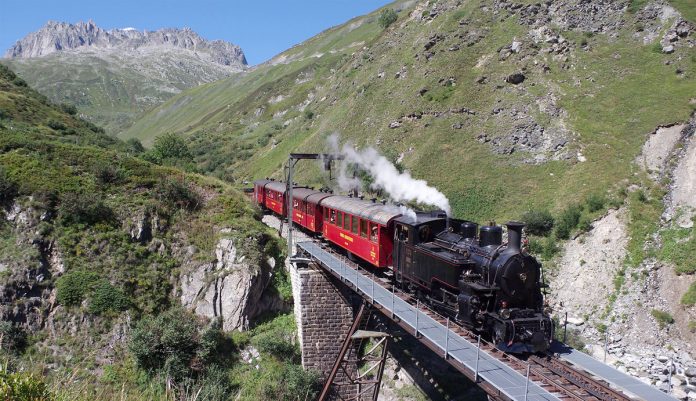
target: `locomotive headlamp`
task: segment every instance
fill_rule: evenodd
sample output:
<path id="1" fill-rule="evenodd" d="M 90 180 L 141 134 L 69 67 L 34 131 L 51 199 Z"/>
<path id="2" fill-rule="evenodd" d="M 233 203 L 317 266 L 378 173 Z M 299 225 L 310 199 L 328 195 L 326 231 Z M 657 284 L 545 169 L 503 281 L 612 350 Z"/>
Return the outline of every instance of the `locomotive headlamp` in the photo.
<path id="1" fill-rule="evenodd" d="M 511 311 L 508 309 L 502 309 L 501 308 L 500 313 L 501 318 L 505 319 L 509 319 L 511 315 Z"/>

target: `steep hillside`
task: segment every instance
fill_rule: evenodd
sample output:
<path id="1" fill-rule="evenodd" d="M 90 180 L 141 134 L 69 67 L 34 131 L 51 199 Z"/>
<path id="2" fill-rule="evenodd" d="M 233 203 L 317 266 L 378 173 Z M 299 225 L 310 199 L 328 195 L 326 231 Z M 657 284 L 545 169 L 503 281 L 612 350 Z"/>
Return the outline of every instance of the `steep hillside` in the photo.
<path id="1" fill-rule="evenodd" d="M 540 6 L 509 2 L 472 0 L 464 2 L 427 2 L 410 5 L 389 28 L 382 30 L 377 19 L 379 11 L 346 23 L 284 53 L 245 76 L 209 84 L 184 93 L 144 116 L 123 137 L 137 137 L 147 143 L 163 132 L 176 132 L 188 137 L 201 169 L 233 181 L 281 173 L 280 166 L 289 150 L 317 150 L 325 147 L 325 136 L 335 132 L 361 146 L 374 145 L 393 160 L 446 192 L 457 212 L 479 219 L 512 217 L 531 207 L 557 208 L 595 192 L 603 192 L 630 175 L 630 166 L 647 135 L 659 125 L 686 120 L 695 105 L 688 103 L 694 92 L 693 25 L 682 20 L 676 9 L 660 3 L 630 4 L 606 1 L 589 9 L 570 1 Z"/>
<path id="2" fill-rule="evenodd" d="M 29 34 L 6 52 L 4 61 L 32 86 L 55 102 L 75 105 L 87 119 L 104 127 L 111 133 L 116 133 L 130 125 L 134 118 L 148 109 L 160 104 L 183 90 L 232 75 L 243 70 L 246 65 L 244 54 L 238 46 L 218 40 L 208 41 L 189 29 L 164 29 L 157 31 L 138 31 L 132 28 L 126 29 L 103 30 L 92 22 L 72 24 L 50 22 L 39 31 Z"/>
<path id="3" fill-rule="evenodd" d="M 456 215 L 481 221 L 521 218 L 532 224 L 529 249 L 544 259 L 552 290 L 550 300 L 561 317 L 566 310 L 577 324 L 570 329 L 587 342 L 588 351 L 602 350 L 604 338 L 611 338 L 610 361 L 664 389 L 667 378 L 658 372 L 667 357 L 678 362 L 680 386 L 687 382 L 683 373 L 694 365 L 693 334 L 696 330 L 696 277 L 691 261 L 696 255 L 693 219 L 696 209 L 693 181 L 696 92 L 696 1 L 573 1 L 443 0 L 394 3 L 384 9 L 398 9 L 396 22 L 380 24 L 381 10 L 345 23 L 287 51 L 247 74 L 189 90 L 150 112 L 124 133 L 123 138 L 138 137 L 147 145 L 163 133 L 173 132 L 187 139 L 200 170 L 235 183 L 266 176 L 281 178 L 288 152 L 330 150 L 327 138 L 335 133 L 358 148 L 375 147 L 396 164 L 446 193 Z M 297 182 L 335 186 L 313 165 L 305 164 L 297 174 Z M 625 352 L 630 365 L 620 362 Z"/>
<path id="4" fill-rule="evenodd" d="M 141 153 L 136 144 L 118 142 L 90 123 L 81 120 L 53 105 L 4 66 L 0 66 L 0 331 L 0 393 L 4 399 L 65 400 L 180 399 L 193 392 L 208 400 L 241 399 L 293 396 L 292 391 L 311 394 L 315 376 L 301 371 L 296 347 L 292 345 L 294 326 L 292 315 L 283 314 L 290 291 L 282 266 L 284 248 L 277 236 L 260 221 L 260 213 L 249 204 L 241 193 L 217 180 L 151 164 L 131 155 Z M 229 331 L 253 329 L 232 339 Z M 252 350 L 255 358 L 247 360 L 239 356 Z"/>

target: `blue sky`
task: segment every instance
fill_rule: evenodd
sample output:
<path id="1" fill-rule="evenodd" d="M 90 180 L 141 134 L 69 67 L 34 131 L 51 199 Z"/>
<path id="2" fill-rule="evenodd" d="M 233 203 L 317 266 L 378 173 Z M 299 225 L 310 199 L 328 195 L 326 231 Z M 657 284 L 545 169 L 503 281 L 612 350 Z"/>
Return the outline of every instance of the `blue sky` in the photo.
<path id="1" fill-rule="evenodd" d="M 0 14 L 0 56 L 17 41 L 29 33 L 37 30 L 49 20 L 72 22 L 92 20 L 99 26 L 105 29 L 129 27 L 151 30 L 166 27 L 189 27 L 207 39 L 222 39 L 240 45 L 251 65 L 265 61 L 274 55 L 332 26 L 342 23 L 349 19 L 372 11 L 391 1 L 385 0 L 304 0 L 300 1 L 284 0 L 231 1 L 215 0 L 114 0 L 108 1 L 96 0 L 0 0 L 2 7 Z"/>

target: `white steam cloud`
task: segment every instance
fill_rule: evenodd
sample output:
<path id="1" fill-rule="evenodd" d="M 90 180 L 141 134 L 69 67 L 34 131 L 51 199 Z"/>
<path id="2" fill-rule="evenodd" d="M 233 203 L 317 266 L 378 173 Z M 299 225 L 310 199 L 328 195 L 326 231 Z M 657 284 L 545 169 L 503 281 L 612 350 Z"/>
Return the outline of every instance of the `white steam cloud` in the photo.
<path id="1" fill-rule="evenodd" d="M 347 163 L 353 163 L 369 173 L 373 177 L 372 189 L 380 189 L 386 192 L 393 201 L 400 202 L 409 202 L 414 201 L 418 203 L 434 206 L 445 211 L 447 215 L 451 215 L 451 208 L 447 197 L 436 189 L 428 185 L 426 181 L 413 178 L 409 172 L 400 173 L 391 162 L 372 147 L 357 151 L 348 142 L 339 148 L 339 139 L 337 134 L 329 136 L 328 141 L 333 151 L 344 156 L 345 163 L 341 163 L 337 183 L 342 190 L 348 190 L 360 187 L 360 180 L 356 178 L 350 178 L 346 176 Z M 415 212 L 405 207 L 403 214 L 415 218 Z"/>

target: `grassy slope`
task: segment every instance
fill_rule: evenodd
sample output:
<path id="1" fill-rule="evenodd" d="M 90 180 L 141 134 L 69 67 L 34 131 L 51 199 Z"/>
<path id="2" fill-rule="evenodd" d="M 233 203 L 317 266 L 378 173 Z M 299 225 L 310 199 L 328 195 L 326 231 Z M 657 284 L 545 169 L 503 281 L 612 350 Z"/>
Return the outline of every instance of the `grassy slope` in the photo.
<path id="1" fill-rule="evenodd" d="M 4 369 L 23 369 L 44 376 L 52 392 L 62 399 L 81 400 L 96 399 L 171 399 L 159 377 L 149 378 L 145 371 L 137 367 L 125 344 L 111 344 L 113 326 L 158 313 L 179 302 L 173 296 L 173 286 L 181 268 L 181 256 L 172 251 L 175 242 L 192 244 L 196 259 L 211 260 L 218 237 L 223 235 L 237 241 L 240 250 L 252 260 L 264 260 L 273 254 L 274 233 L 259 221 L 260 217 L 240 192 L 217 180 L 151 164 L 124 154 L 125 144 L 107 136 L 96 127 L 61 111 L 4 67 L 0 67 L 0 179 L 15 183 L 17 203 L 39 215 L 46 215 L 31 232 L 14 231 L 0 208 L 0 264 L 4 265 L 0 280 L 2 286 L 9 289 L 14 281 L 33 274 L 27 272 L 40 265 L 36 243 L 53 243 L 62 260 L 66 272 L 59 277 L 46 276 L 38 286 L 49 291 L 58 286 L 57 304 L 43 305 L 51 315 L 51 330 L 30 331 L 26 349 L 17 351 L 3 347 L 0 357 Z M 254 394 L 280 392 L 287 374 L 300 379 L 296 347 L 288 343 L 293 332 L 291 316 L 281 316 L 234 343 L 233 354 L 226 355 L 223 366 L 235 389 L 250 394 L 246 399 L 254 399 Z M 272 370 L 272 378 L 248 372 L 234 354 L 268 330 L 282 330 L 282 336 L 273 336 L 291 355 L 274 355 L 273 350 L 263 350 L 263 371 Z M 153 242 L 142 244 L 131 239 L 129 229 L 133 220 L 146 209 L 159 217 L 160 230 L 155 230 Z M 179 182 L 201 198 L 200 209 L 187 209 L 171 204 L 161 191 L 168 182 Z M 80 221 L 78 216 L 67 215 L 67 211 L 80 212 L 80 208 L 70 203 L 78 197 L 88 206 L 101 205 L 95 221 Z M 80 295 L 85 300 L 74 305 L 65 304 L 60 292 Z M 68 284 L 67 277 L 88 277 L 90 282 Z M 16 307 L 35 300 L 18 296 L 13 302 Z M 240 383 L 242 374 L 256 377 L 254 383 Z M 99 178 L 104 170 L 115 174 L 108 182 Z M 98 310 L 93 307 L 100 293 L 102 305 Z M 232 228 L 230 233 L 218 232 L 221 227 Z M 263 247 L 262 235 L 271 240 Z M 96 288 L 106 288 L 107 298 Z"/>
<path id="2" fill-rule="evenodd" d="M 140 58 L 138 68 L 131 68 L 131 64 L 123 66 L 115 59 L 110 61 L 93 55 L 81 54 L 77 56 L 55 53 L 44 57 L 28 59 L 1 60 L 29 82 L 32 86 L 55 102 L 73 104 L 90 120 L 104 127 L 111 133 L 117 133 L 126 128 L 144 111 L 163 102 L 182 90 L 197 86 L 206 79 L 201 77 L 200 71 L 205 70 L 216 79 L 220 79 L 230 74 L 223 71 L 222 67 L 208 66 L 197 60 L 180 60 L 181 55 L 176 53 L 170 56 L 163 56 L 156 60 L 145 57 Z M 187 63 L 187 67 L 182 68 L 181 63 Z"/>
<path id="3" fill-rule="evenodd" d="M 376 145 L 392 159 L 404 152 L 403 165 L 418 177 L 426 179 L 449 195 L 458 214 L 477 219 L 500 219 L 519 216 L 524 209 L 544 207 L 558 208 L 596 192 L 604 192 L 631 175 L 631 164 L 647 134 L 659 125 L 687 119 L 694 106 L 687 103 L 695 91 L 696 60 L 679 54 L 662 55 L 633 38 L 632 14 L 625 15 L 629 23 L 616 39 L 601 35 L 589 36 L 574 32 L 561 33 L 577 45 L 567 69 L 543 52 L 532 58 L 513 57 L 498 63 L 497 49 L 527 34 L 514 16 L 501 21 L 480 10 L 480 1 L 471 0 L 427 23 L 406 22 L 407 12 L 401 12 L 399 21 L 383 33 L 375 20 L 375 13 L 362 19 L 365 23 L 348 33 L 354 19 L 280 55 L 325 53 L 322 58 L 304 59 L 285 65 L 264 65 L 240 79 L 229 79 L 185 92 L 142 118 L 124 136 L 141 138 L 147 143 L 162 132 L 177 132 L 189 136 L 201 168 L 229 180 L 251 179 L 280 173 L 281 164 L 290 150 L 315 151 L 324 148 L 324 137 L 334 132 L 361 145 Z M 566 124 L 579 138 L 573 148 L 588 157 L 585 163 L 556 161 L 539 165 L 515 164 L 516 157 L 496 156 L 474 138 L 480 133 L 501 133 L 509 128 L 488 115 L 497 106 L 521 108 L 536 101 L 550 90 L 558 99 L 558 105 L 567 111 Z M 436 55 L 428 62 L 422 56 L 425 39 L 438 33 L 450 36 L 472 30 L 482 31 L 489 26 L 484 40 L 455 52 L 446 51 L 449 40 L 435 46 Z M 476 111 L 476 116 L 432 118 L 403 123 L 399 129 L 387 129 L 388 123 L 416 111 L 442 111 L 463 106 Z M 526 67 L 528 80 L 518 87 L 498 84 L 505 76 Z M 327 46 L 339 49 L 359 39 L 365 41 L 366 50 L 361 46 L 327 54 Z M 315 96 L 306 108 L 314 113 L 311 119 L 298 107 L 310 92 Z M 449 88 L 439 85 L 437 80 L 453 76 L 458 84 Z M 548 117 L 533 106 L 531 112 L 542 126 Z M 548 64 L 551 73 L 543 74 L 531 61 Z M 474 84 L 475 77 L 488 75 L 490 84 Z M 405 66 L 407 79 L 394 79 L 395 73 Z M 416 94 L 423 87 L 428 88 L 431 100 Z M 588 41 L 591 50 L 580 50 L 579 42 Z M 280 103 L 268 103 L 273 96 L 284 95 Z M 450 128 L 456 121 L 465 125 L 460 131 Z M 675 74 L 675 64 L 686 71 L 682 76 Z M 482 67 L 475 66 L 485 57 L 492 59 Z M 461 19 L 470 21 L 466 29 L 458 26 Z M 282 117 L 272 118 L 276 111 L 287 111 Z M 299 175 L 309 181 L 314 172 Z M 516 196 L 506 196 L 514 186 Z M 677 63 L 665 65 L 667 59 Z"/>

